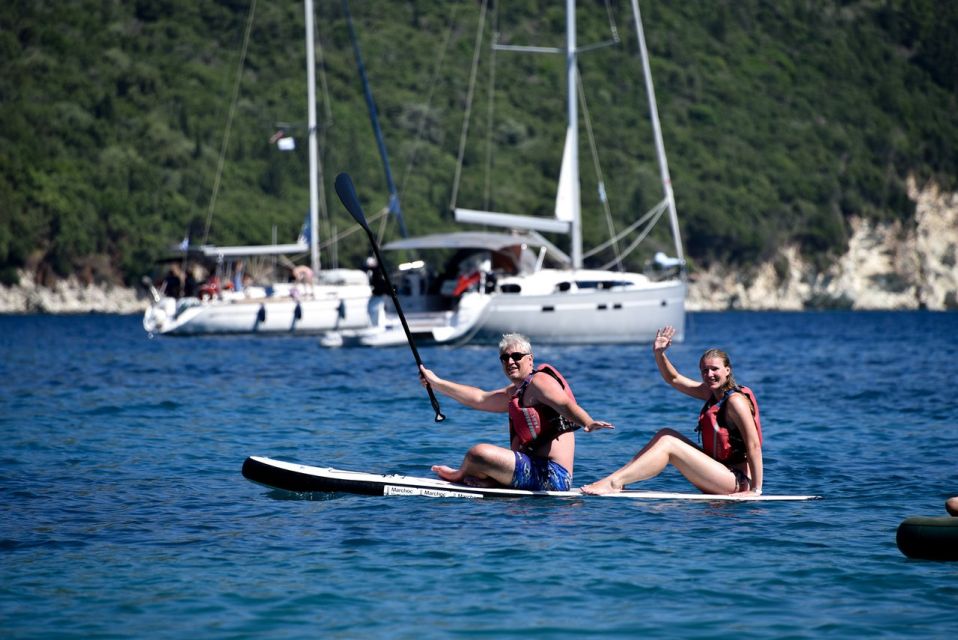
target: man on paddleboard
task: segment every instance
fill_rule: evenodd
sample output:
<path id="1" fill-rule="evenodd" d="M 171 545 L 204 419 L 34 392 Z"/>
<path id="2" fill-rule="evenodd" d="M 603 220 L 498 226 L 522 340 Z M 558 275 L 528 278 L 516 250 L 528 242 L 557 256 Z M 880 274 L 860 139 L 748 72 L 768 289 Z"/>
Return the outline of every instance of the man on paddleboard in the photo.
<path id="1" fill-rule="evenodd" d="M 470 448 L 458 469 L 442 465 L 433 466 L 432 470 L 444 480 L 478 486 L 504 486 L 527 490 L 567 491 L 571 488 L 575 445 L 574 431 L 581 426 L 588 432 L 598 429 L 613 429 L 612 423 L 593 420 L 589 414 L 577 404 L 568 384 L 559 372 L 549 365 L 535 366 L 531 345 L 526 337 L 516 333 L 503 335 L 499 345 L 499 358 L 504 373 L 510 382 L 505 388 L 489 391 L 443 379 L 421 365 L 421 382 L 471 408 L 492 412 L 508 413 L 510 425 L 510 449 L 486 443 L 477 444 Z"/>

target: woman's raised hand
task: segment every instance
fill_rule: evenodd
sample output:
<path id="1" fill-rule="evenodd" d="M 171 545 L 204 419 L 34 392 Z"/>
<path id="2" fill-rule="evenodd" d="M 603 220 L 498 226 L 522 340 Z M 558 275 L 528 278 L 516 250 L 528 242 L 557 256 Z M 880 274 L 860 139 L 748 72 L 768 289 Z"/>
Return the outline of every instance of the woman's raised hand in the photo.
<path id="1" fill-rule="evenodd" d="M 656 337 L 653 343 L 653 352 L 664 352 L 671 344 L 672 338 L 675 333 L 673 326 L 667 326 L 657 330 Z"/>

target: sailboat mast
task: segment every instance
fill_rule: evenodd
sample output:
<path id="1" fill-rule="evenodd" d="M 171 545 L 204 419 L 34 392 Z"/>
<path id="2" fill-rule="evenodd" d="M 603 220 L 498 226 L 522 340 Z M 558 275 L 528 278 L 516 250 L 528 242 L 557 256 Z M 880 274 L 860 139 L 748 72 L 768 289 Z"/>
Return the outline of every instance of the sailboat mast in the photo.
<path id="1" fill-rule="evenodd" d="M 684 266 L 685 261 L 680 234 L 673 190 L 662 136 L 655 95 L 641 17 L 637 0 L 631 0 L 636 27 L 644 78 L 646 86 L 657 156 L 664 193 L 668 208 L 672 233 L 677 257 Z"/>
<path id="2" fill-rule="evenodd" d="M 567 96 L 568 124 L 566 144 L 570 151 L 567 160 L 570 164 L 567 168 L 571 182 L 569 195 L 572 199 L 571 242 L 571 256 L 573 268 L 578 269 L 582 267 L 581 205 L 578 156 L 578 125 L 576 88 L 577 84 L 576 40 L 575 0 L 566 0 L 567 28 L 566 50 L 567 68 Z"/>
<path id="3" fill-rule="evenodd" d="M 398 191 L 392 176 L 389 159 L 378 117 L 378 113 L 368 80 L 350 10 L 348 0 L 341 0 L 351 41 L 372 127 L 382 162 L 389 192 L 388 210 L 398 220 L 400 235 L 404 238 L 408 236 L 407 230 L 401 209 Z"/>
<path id="4" fill-rule="evenodd" d="M 318 169 L 319 163 L 318 154 L 315 85 L 314 19 L 312 0 L 305 0 L 306 49 L 307 65 L 308 132 L 309 176 L 309 188 L 310 200 L 309 204 L 311 267 L 314 273 L 318 273 L 320 266 L 318 242 L 318 212 L 319 208 Z"/>

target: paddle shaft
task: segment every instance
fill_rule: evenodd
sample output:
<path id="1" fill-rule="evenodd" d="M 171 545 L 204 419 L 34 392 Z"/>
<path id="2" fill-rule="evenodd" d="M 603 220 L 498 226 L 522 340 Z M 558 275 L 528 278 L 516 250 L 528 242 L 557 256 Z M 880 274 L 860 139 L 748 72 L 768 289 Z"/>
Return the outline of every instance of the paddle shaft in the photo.
<path id="1" fill-rule="evenodd" d="M 390 296 L 393 302 L 411 350 L 417 364 L 417 373 L 419 373 L 418 367 L 424 366 L 403 312 L 396 292 L 391 282 L 376 240 L 366 220 L 351 180 L 348 174 L 343 173 L 338 175 L 335 181 L 335 186 L 337 193 L 349 212 L 365 231 L 370 243 L 377 261 L 377 266 L 385 281 Z M 435 421 L 440 422 L 446 418 L 441 412 L 439 403 L 434 391 L 427 381 L 426 388 L 433 408 L 435 412 Z"/>

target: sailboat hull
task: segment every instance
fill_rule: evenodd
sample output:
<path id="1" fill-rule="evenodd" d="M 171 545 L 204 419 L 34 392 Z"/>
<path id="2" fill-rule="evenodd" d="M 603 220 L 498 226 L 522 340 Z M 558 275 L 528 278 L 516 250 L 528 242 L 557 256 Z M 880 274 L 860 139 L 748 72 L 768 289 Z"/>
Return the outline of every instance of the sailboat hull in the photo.
<path id="1" fill-rule="evenodd" d="M 680 281 L 645 286 L 640 289 L 626 289 L 619 291 L 582 291 L 548 295 L 513 296 L 508 294 L 498 294 L 491 300 L 488 311 L 472 340 L 479 342 L 497 341 L 504 333 L 520 332 L 535 342 L 563 344 L 643 343 L 653 342 L 657 329 L 667 325 L 675 326 L 678 341 L 684 334 L 685 313 L 684 306 L 686 286 Z"/>
<path id="2" fill-rule="evenodd" d="M 236 298 L 228 300 L 215 300 L 202 302 L 196 299 L 162 299 L 147 310 L 143 322 L 145 330 L 153 334 L 177 336 L 229 334 L 312 334 L 344 329 L 359 329 L 369 325 L 368 304 L 370 293 L 369 286 L 344 287 L 327 287 L 317 286 L 311 296 L 298 299 L 290 297 L 278 298 Z"/>
<path id="3" fill-rule="evenodd" d="M 537 273 L 508 278 L 505 289 L 490 292 L 470 291 L 462 295 L 453 312 L 409 311 L 405 314 L 411 331 L 418 344 L 496 343 L 505 333 L 520 332 L 538 344 L 619 344 L 652 342 L 659 328 L 669 325 L 675 328 L 677 341 L 684 340 L 686 284 L 680 279 L 650 282 L 641 275 L 591 271 L 544 270 Z M 327 334 L 323 346 L 391 346 L 406 343 L 406 337 L 397 318 L 393 318 L 380 326 L 354 332 L 344 331 Z M 415 309 L 423 306 L 423 301 L 414 296 L 402 296 L 403 307 Z M 549 293 L 534 293 L 547 285 Z M 598 281 L 606 286 L 588 287 Z"/>

